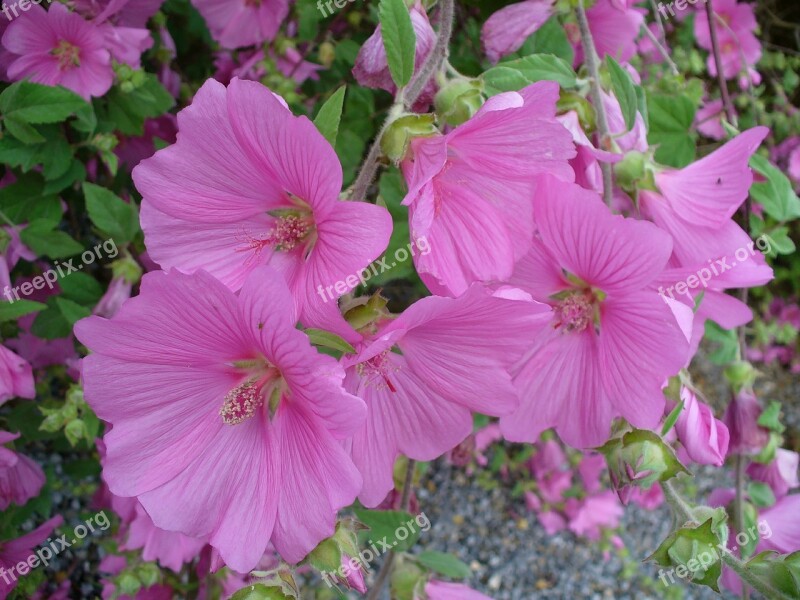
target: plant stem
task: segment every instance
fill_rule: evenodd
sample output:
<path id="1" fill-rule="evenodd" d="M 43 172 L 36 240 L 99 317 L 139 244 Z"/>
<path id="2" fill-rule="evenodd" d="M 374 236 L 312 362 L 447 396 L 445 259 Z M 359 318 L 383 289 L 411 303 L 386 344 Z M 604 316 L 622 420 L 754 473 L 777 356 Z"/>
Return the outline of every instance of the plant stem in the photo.
<path id="1" fill-rule="evenodd" d="M 454 0 L 441 0 L 440 21 L 436 44 L 417 73 L 408 84 L 404 98 L 406 110 L 410 110 L 416 102 L 433 76 L 438 72 L 448 55 L 450 40 L 452 35 L 455 6 Z"/>
<path id="2" fill-rule="evenodd" d="M 744 493 L 745 471 L 745 458 L 740 454 L 735 455 L 735 484 L 736 482 L 733 514 L 734 520 L 734 528 L 737 534 L 745 530 L 744 523 Z M 743 600 L 748 600 L 749 596 L 749 590 L 747 586 L 742 586 L 742 596 Z"/>
<path id="3" fill-rule="evenodd" d="M 391 574 L 395 559 L 395 554 L 394 550 L 389 550 L 387 557 L 379 572 L 375 582 L 365 600 L 377 600 L 382 592 L 384 584 Z M 412 459 L 408 459 L 407 467 L 404 480 L 400 506 L 400 511 L 407 511 L 409 506 L 411 492 L 413 487 L 413 478 L 416 462 Z"/>
<path id="4" fill-rule="evenodd" d="M 730 96 L 726 80 L 723 71 L 723 67 L 717 31 L 716 17 L 713 9 L 712 0 L 706 0 L 706 10 L 714 59 L 717 72 L 718 81 L 726 114 L 728 120 L 734 127 L 738 127 L 738 120 Z"/>
<path id="5" fill-rule="evenodd" d="M 658 39 L 645 23 L 642 27 L 646 35 L 657 49 L 663 58 L 667 63 L 673 75 L 678 75 L 679 71 L 676 64 L 670 57 L 667 49 Z"/>
<path id="6" fill-rule="evenodd" d="M 599 68 L 599 60 L 582 0 L 578 0 L 576 8 L 576 14 L 580 32 L 585 64 L 590 73 L 590 91 L 594 107 L 597 114 L 597 120 L 600 148 L 607 151 L 610 137 L 608 121 L 601 94 Z M 600 166 L 603 177 L 603 195 L 606 205 L 611 206 L 613 195 L 613 174 L 611 165 L 607 162 L 599 161 Z"/>
<path id="7" fill-rule="evenodd" d="M 380 143 L 384 134 L 393 121 L 401 114 L 403 109 L 410 110 L 421 94 L 430 80 L 440 68 L 447 55 L 453 28 L 454 0 L 442 0 L 441 11 L 441 22 L 435 46 L 420 69 L 405 88 L 398 91 L 393 105 L 386 120 L 375 138 L 354 182 L 350 189 L 349 198 L 358 201 L 365 200 L 369 188 L 373 181 L 378 170 L 381 153 Z"/>
<path id="8" fill-rule="evenodd" d="M 720 551 L 720 557 L 724 564 L 736 572 L 741 579 L 766 598 L 777 600 L 790 600 L 790 597 L 779 590 L 773 588 L 771 584 L 763 579 L 747 568 L 746 564 L 729 551 Z M 693 509 L 680 495 L 674 488 L 672 481 L 664 481 L 661 485 L 665 498 L 680 521 L 699 521 L 695 517 Z"/>

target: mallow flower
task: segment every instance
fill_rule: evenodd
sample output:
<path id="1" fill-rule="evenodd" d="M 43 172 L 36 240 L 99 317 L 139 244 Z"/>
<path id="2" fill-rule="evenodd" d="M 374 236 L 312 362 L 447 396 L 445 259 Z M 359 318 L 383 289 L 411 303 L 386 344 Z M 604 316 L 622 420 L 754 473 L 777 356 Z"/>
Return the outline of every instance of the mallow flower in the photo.
<path id="1" fill-rule="evenodd" d="M 346 369 L 345 389 L 363 399 L 367 406 L 367 419 L 354 433 L 351 446 L 352 458 L 365 479 L 359 499 L 365 506 L 376 507 L 394 487 L 392 473 L 395 460 L 400 453 L 417 460 L 430 461 L 455 447 L 472 432 L 471 410 L 493 416 L 508 414 L 517 408 L 518 398 L 509 371 L 522 354 L 530 338 L 549 317 L 549 307 L 528 300 L 496 297 L 476 283 L 458 298 L 430 297 L 417 301 L 396 318 L 377 323 L 375 331 L 366 331 L 354 354 L 344 356 L 342 362 Z"/>
<path id="2" fill-rule="evenodd" d="M 678 439 L 685 449 L 690 459 L 699 464 L 723 466 L 728 449 L 729 435 L 727 426 L 715 418 L 712 409 L 707 405 L 699 401 L 694 393 L 688 387 L 683 387 L 680 392 L 683 408 L 675 424 L 675 428 Z"/>
<path id="3" fill-rule="evenodd" d="M 8 57 L 7 76 L 12 81 L 27 79 L 33 82 L 53 86 L 61 85 L 88 99 L 93 96 L 102 96 L 111 88 L 114 76 L 111 57 L 102 28 L 86 21 L 77 13 L 71 11 L 63 4 L 53 3 L 48 11 L 36 4 L 9 24 L 2 38 L 2 45 L 12 56 Z"/>
<path id="4" fill-rule="evenodd" d="M 366 410 L 363 401 L 343 391 L 344 371 L 335 360 L 312 349 L 308 337 L 296 328 L 296 307 L 280 274 L 261 266 L 246 280 L 238 296 L 208 273 L 152 272 L 143 276 L 140 295 L 130 300 L 109 320 L 94 315 L 75 324 L 76 337 L 93 352 L 84 360 L 82 372 L 86 399 L 98 416 L 114 426 L 103 438 L 107 449 L 102 475 L 113 495 L 137 497 L 157 527 L 197 538 L 207 538 L 231 568 L 244 573 L 255 567 L 270 541 L 287 562 L 297 563 L 323 539 L 333 534 L 337 510 L 352 503 L 361 487 L 361 476 L 341 444 L 363 421 Z"/>
<path id="5" fill-rule="evenodd" d="M 523 45 L 527 38 L 540 28 L 550 17 L 553 13 L 553 5 L 555 0 L 526 0 L 503 7 L 489 17 L 483 26 L 481 34 L 482 42 L 488 58 L 495 63 L 503 57 L 516 51 Z"/>
<path id="6" fill-rule="evenodd" d="M 58 515 L 46 521 L 35 529 L 13 540 L 0 540 L 0 572 L 9 571 L 16 568 L 20 562 L 26 562 L 30 556 L 34 554 L 34 549 L 45 541 L 52 533 L 54 529 L 63 523 L 63 518 Z M 0 577 L 0 597 L 6 598 L 18 584 L 18 578 Z"/>
<path id="7" fill-rule="evenodd" d="M 289 0 L 191 0 L 193 4 L 204 18 L 214 39 L 224 48 L 232 49 L 253 45 L 272 40 L 289 13 Z"/>
<path id="8" fill-rule="evenodd" d="M 390 72 L 381 28 L 379 24 L 375 31 L 364 43 L 358 53 L 352 72 L 359 84 L 365 87 L 381 89 L 393 94 L 397 89 Z M 415 59 L 415 69 L 419 69 L 427 58 L 436 43 L 436 35 L 430 23 L 425 9 L 420 1 L 416 0 L 409 9 L 411 22 L 416 36 Z M 435 92 L 435 82 L 431 81 L 423 92 L 423 98 L 429 103 Z"/>
<path id="9" fill-rule="evenodd" d="M 40 466 L 34 461 L 28 457 L 2 446 L 20 437 L 19 433 L 12 433 L 0 430 L 0 511 L 5 510 L 12 503 L 21 506 L 38 495 L 45 482 L 45 476 Z"/>
<path id="10" fill-rule="evenodd" d="M 569 181 L 574 181 L 574 174 L 567 161 L 576 155 L 571 135 L 555 118 L 559 87 L 554 81 L 537 82 L 517 92 L 502 93 L 489 99 L 471 119 L 444 135 L 417 138 L 412 142 L 410 156 L 401 164 L 409 191 L 402 204 L 409 206 L 409 219 L 413 239 L 427 238 L 432 250 L 424 256 L 415 256 L 415 265 L 422 279 L 431 291 L 439 295 L 459 296 L 474 282 L 503 281 L 511 275 L 515 263 L 530 250 L 533 232 L 532 202 L 536 175 L 550 173 Z"/>
<path id="11" fill-rule="evenodd" d="M 790 489 L 800 487 L 800 482 L 798 478 L 798 466 L 800 462 L 800 455 L 793 451 L 782 448 L 778 448 L 772 461 L 766 465 L 754 462 L 748 466 L 747 474 L 754 479 L 768 484 L 778 499 L 787 495 Z"/>
<path id="12" fill-rule="evenodd" d="M 387 245 L 393 225 L 387 209 L 363 202 L 338 201 L 342 180 L 342 168 L 332 147 L 306 117 L 295 117 L 280 98 L 259 83 L 234 79 L 228 87 L 209 79 L 197 93 L 192 104 L 178 114 L 178 142 L 139 164 L 133 171 L 134 182 L 143 196 L 141 220 L 150 257 L 165 269 L 177 268 L 188 273 L 202 268 L 235 291 L 240 288 L 250 272 L 266 263 L 283 274 L 298 305 L 302 321 L 309 326 L 320 320 L 319 313 L 340 316 L 336 301 L 325 302 L 316 290 L 327 287 L 342 296 L 342 284 L 379 257 Z"/>
<path id="13" fill-rule="evenodd" d="M 612 419 L 620 415 L 637 428 L 653 428 L 660 420 L 665 404 L 662 383 L 684 366 L 688 353 L 688 340 L 670 307 L 650 285 L 664 268 L 672 250 L 671 238 L 652 224 L 612 214 L 597 194 L 551 176 L 541 177 L 535 193 L 534 216 L 538 231 L 531 250 L 518 264 L 508 283 L 530 293 L 534 300 L 549 304 L 553 309 L 551 321 L 531 341 L 523 359 L 515 369 L 515 382 L 520 394 L 521 408 L 500 420 L 504 435 L 511 441 L 535 441 L 543 430 L 553 427 L 566 443 L 581 448 L 598 446 L 607 440 Z"/>
<path id="14" fill-rule="evenodd" d="M 16 397 L 31 399 L 35 398 L 35 387 L 31 365 L 27 361 L 10 350 L 0 343 L 0 406 L 10 399 Z"/>

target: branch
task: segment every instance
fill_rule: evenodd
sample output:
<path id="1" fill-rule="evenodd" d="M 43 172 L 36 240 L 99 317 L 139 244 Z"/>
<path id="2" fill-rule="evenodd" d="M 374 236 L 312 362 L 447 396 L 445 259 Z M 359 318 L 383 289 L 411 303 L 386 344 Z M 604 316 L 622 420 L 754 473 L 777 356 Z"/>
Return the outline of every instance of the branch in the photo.
<path id="1" fill-rule="evenodd" d="M 396 556 L 394 550 L 390 550 L 385 561 L 380 570 L 376 579 L 375 583 L 372 587 L 366 600 L 376 600 L 380 597 L 384 584 L 391 574 Z M 412 459 L 408 459 L 403 488 L 400 506 L 400 511 L 407 511 L 409 506 L 410 496 L 413 485 L 413 478 L 416 462 Z"/>
<path id="2" fill-rule="evenodd" d="M 657 49 L 670 68 L 673 75 L 678 75 L 679 73 L 678 67 L 669 55 L 667 48 L 662 44 L 645 23 L 642 27 L 646 35 Z"/>
<path id="3" fill-rule="evenodd" d="M 606 150 L 610 137 L 608 121 L 601 95 L 598 57 L 582 0 L 578 0 L 576 12 L 584 55 L 584 60 L 590 75 L 590 89 L 592 100 L 597 116 L 600 149 Z M 613 175 L 611 166 L 608 162 L 599 161 L 603 177 L 603 195 L 606 205 L 611 206 L 613 195 Z"/>
<path id="4" fill-rule="evenodd" d="M 706 5 L 707 21 L 708 19 L 713 54 L 724 107 L 728 120 L 733 126 L 738 128 L 737 116 L 730 98 L 728 87 L 724 75 L 716 24 L 716 19 L 712 4 L 712 0 L 707 0 Z"/>
<path id="5" fill-rule="evenodd" d="M 741 579 L 766 598 L 781 600 L 791 600 L 790 596 L 774 588 L 769 582 L 764 580 L 749 569 L 745 563 L 729 551 L 720 551 L 720 557 L 724 564 L 736 572 Z M 698 521 L 691 506 L 686 502 L 674 488 L 672 481 L 663 481 L 661 485 L 665 498 L 678 518 L 683 521 Z"/>
<path id="6" fill-rule="evenodd" d="M 408 111 L 416 102 L 435 73 L 439 71 L 443 62 L 448 57 L 449 45 L 452 34 L 455 8 L 454 0 L 442 0 L 440 12 L 440 25 L 436 43 L 420 69 L 412 79 L 407 87 L 405 95 L 405 106 Z"/>

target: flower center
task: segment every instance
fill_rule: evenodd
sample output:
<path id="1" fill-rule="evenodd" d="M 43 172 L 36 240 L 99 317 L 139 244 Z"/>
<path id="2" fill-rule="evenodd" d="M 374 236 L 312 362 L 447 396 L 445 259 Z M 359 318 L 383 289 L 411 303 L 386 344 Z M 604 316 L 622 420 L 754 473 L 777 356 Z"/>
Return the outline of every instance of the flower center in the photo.
<path id="1" fill-rule="evenodd" d="M 58 66 L 61 71 L 66 70 L 71 68 L 80 66 L 80 48 L 64 39 L 58 41 L 58 45 L 52 50 L 52 55 L 58 58 Z"/>
<path id="2" fill-rule="evenodd" d="M 317 238 L 316 224 L 310 207 L 301 199 L 287 192 L 287 197 L 292 206 L 271 211 L 268 214 L 276 219 L 271 228 L 266 234 L 260 237 L 245 233 L 242 237 L 245 244 L 239 251 L 252 251 L 257 257 L 264 248 L 271 248 L 276 251 L 289 252 L 301 245 L 304 249 L 304 258 L 309 254 Z"/>
<path id="3" fill-rule="evenodd" d="M 254 416 L 268 399 L 269 413 L 270 417 L 274 416 L 284 392 L 283 380 L 277 368 L 268 365 L 266 369 L 259 376 L 255 376 L 236 386 L 226 394 L 219 412 L 223 422 L 227 425 L 238 425 Z"/>
<path id="4" fill-rule="evenodd" d="M 357 371 L 360 376 L 365 379 L 368 385 L 372 385 L 379 389 L 384 389 L 388 388 L 392 393 L 397 391 L 389 377 L 390 374 L 398 371 L 399 367 L 391 361 L 388 357 L 392 350 L 388 349 L 366 361 L 358 364 Z"/>
<path id="5" fill-rule="evenodd" d="M 555 317 L 554 328 L 561 328 L 563 332 L 574 333 L 579 333 L 587 329 L 594 322 L 596 303 L 596 299 L 593 293 L 587 289 L 570 293 L 564 297 L 555 305 L 554 310 Z"/>

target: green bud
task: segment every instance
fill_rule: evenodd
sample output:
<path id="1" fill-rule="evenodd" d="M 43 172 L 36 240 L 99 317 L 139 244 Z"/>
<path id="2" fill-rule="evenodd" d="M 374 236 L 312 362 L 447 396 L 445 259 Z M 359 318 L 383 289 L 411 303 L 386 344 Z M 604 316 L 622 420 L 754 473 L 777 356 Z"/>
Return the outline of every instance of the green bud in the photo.
<path id="1" fill-rule="evenodd" d="M 585 98 L 579 94 L 562 90 L 557 105 L 557 110 L 559 114 L 571 111 L 575 111 L 578 117 L 582 129 L 588 134 L 596 130 L 596 111 L 590 102 Z"/>
<path id="2" fill-rule="evenodd" d="M 736 361 L 727 367 L 724 371 L 725 376 L 735 393 L 739 393 L 743 387 L 751 388 L 756 378 L 756 371 L 752 364 L 747 361 Z"/>
<path id="3" fill-rule="evenodd" d="M 425 571 L 414 561 L 400 559 L 396 564 L 390 581 L 391 597 L 397 600 L 414 600 L 417 598 L 425 597 L 422 591 L 427 579 Z"/>
<path id="4" fill-rule="evenodd" d="M 333 538 L 327 538 L 318 544 L 316 548 L 308 555 L 307 560 L 317 571 L 335 572 L 341 565 L 341 551 Z"/>
<path id="5" fill-rule="evenodd" d="M 679 462 L 672 448 L 658 435 L 653 432 L 641 430 L 632 430 L 619 437 L 609 440 L 605 445 L 598 449 L 606 458 L 612 483 L 623 503 L 627 503 L 635 485 L 647 490 L 657 481 L 665 481 L 682 472 L 689 473 L 687 469 Z"/>
<path id="6" fill-rule="evenodd" d="M 378 319 L 386 316 L 386 308 L 387 300 L 381 297 L 378 291 L 365 303 L 354 307 L 347 311 L 344 316 L 345 320 L 356 330 L 360 330 L 375 323 Z"/>
<path id="7" fill-rule="evenodd" d="M 134 285 L 140 281 L 142 274 L 142 268 L 133 257 L 126 253 L 122 257 L 112 262 L 111 266 L 113 278 L 117 279 L 121 278 Z"/>
<path id="8" fill-rule="evenodd" d="M 623 160 L 615 164 L 613 167 L 617 182 L 622 189 L 626 191 L 634 191 L 638 181 L 644 178 L 646 169 L 645 170 L 646 159 L 645 155 L 639 152 L 631 151 L 624 156 Z"/>
<path id="9" fill-rule="evenodd" d="M 381 149 L 386 156 L 397 164 L 405 158 L 412 140 L 416 137 L 429 137 L 438 133 L 432 114 L 423 114 L 421 115 L 408 115 L 402 116 L 393 122 L 387 129 L 381 139 Z"/>
<path id="10" fill-rule="evenodd" d="M 319 62 L 328 69 L 332 65 L 336 57 L 336 51 L 334 45 L 330 42 L 322 42 L 319 47 L 318 54 Z"/>
<path id="11" fill-rule="evenodd" d="M 648 559 L 654 561 L 662 567 L 675 567 L 677 576 L 686 578 L 696 584 L 705 585 L 718 592 L 719 590 L 717 582 L 721 574 L 720 546 L 722 542 L 715 532 L 714 517 L 710 517 L 702 525 L 698 526 L 694 523 L 688 524 L 669 535 L 659 547 Z"/>
<path id="12" fill-rule="evenodd" d="M 79 419 L 74 419 L 68 423 L 64 430 L 65 435 L 70 445 L 74 447 L 83 439 L 88 439 L 88 430 L 84 422 Z"/>
<path id="13" fill-rule="evenodd" d="M 448 124 L 454 126 L 460 125 L 470 119 L 480 108 L 484 104 L 483 85 L 480 80 L 456 79 L 445 84 L 435 96 L 434 103 L 437 115 Z"/>
<path id="14" fill-rule="evenodd" d="M 160 571 L 158 567 L 155 563 L 148 562 L 140 565 L 136 568 L 135 572 L 141 583 L 145 587 L 150 587 L 154 585 L 158 582 L 160 575 Z"/>
<path id="15" fill-rule="evenodd" d="M 129 572 L 124 572 L 119 578 L 117 582 L 117 586 L 122 595 L 135 596 L 141 588 L 142 584 L 134 574 Z"/>
<path id="16" fill-rule="evenodd" d="M 120 88 L 123 93 L 131 93 L 135 88 L 133 83 L 129 81 L 124 81 L 120 84 Z"/>

